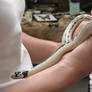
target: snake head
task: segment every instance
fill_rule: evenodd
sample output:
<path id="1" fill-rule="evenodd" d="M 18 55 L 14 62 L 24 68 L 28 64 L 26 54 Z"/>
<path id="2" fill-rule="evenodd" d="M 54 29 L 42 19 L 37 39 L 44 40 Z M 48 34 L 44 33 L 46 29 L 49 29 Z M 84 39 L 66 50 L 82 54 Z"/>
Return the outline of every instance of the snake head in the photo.
<path id="1" fill-rule="evenodd" d="M 16 72 L 13 74 L 11 76 L 12 79 L 22 79 L 28 76 L 28 71 L 25 71 L 21 72 Z"/>

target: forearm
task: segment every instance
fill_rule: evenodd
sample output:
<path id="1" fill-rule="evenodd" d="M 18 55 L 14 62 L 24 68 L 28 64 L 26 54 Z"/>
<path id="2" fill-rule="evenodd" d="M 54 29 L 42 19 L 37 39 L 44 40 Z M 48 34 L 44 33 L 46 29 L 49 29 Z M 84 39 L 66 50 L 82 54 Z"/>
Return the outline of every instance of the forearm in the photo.
<path id="1" fill-rule="evenodd" d="M 56 49 L 60 46 L 60 43 L 58 43 L 50 41 L 40 39 L 32 37 L 33 36 L 28 36 L 27 34 L 23 33 L 22 34 L 22 39 L 23 43 L 27 49 L 31 57 L 31 58 L 34 63 L 40 63 L 40 62 L 45 60 L 46 59 L 51 55 L 53 54 Z"/>
<path id="2" fill-rule="evenodd" d="M 46 70 L 39 73 L 28 78 L 24 80 L 19 83 L 18 83 L 15 85 L 3 90 L 4 91 L 0 91 L 1 92 L 64 92 L 73 85 L 79 80 L 83 77 L 85 76 L 81 75 L 80 77 L 80 72 L 76 71 L 78 70 L 73 67 L 68 66 L 68 65 L 61 63 L 63 64 L 58 64 Z"/>

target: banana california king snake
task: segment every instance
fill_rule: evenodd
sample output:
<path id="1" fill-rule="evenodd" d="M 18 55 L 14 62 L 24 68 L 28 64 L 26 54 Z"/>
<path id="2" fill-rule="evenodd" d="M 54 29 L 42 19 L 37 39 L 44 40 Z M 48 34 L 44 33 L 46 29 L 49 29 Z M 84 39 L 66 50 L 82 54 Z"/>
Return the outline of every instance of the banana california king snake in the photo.
<path id="1" fill-rule="evenodd" d="M 77 16 L 75 19 L 73 19 L 66 29 L 63 35 L 62 40 L 62 44 L 63 44 L 55 53 L 42 63 L 33 68 L 29 71 L 21 71 L 15 72 L 15 73 L 11 75 L 11 78 L 15 79 L 19 79 L 27 77 L 37 73 L 41 71 L 54 65 L 59 62 L 60 59 L 64 54 L 65 53 L 72 50 L 82 43 L 84 41 L 91 35 L 92 35 L 92 16 L 91 16 L 87 14 L 85 14 Z M 76 37 L 75 36 L 73 40 L 72 37 L 74 31 L 83 20 L 87 20 L 87 24 L 86 22 L 82 28 L 81 28 L 79 33 L 78 33 Z"/>

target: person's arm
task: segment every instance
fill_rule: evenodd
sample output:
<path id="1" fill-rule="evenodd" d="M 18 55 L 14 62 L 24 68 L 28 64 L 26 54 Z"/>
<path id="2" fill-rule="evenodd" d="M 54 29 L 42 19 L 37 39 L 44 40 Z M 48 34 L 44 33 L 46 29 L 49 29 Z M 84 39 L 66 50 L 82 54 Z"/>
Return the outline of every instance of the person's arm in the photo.
<path id="1" fill-rule="evenodd" d="M 83 77 L 85 77 L 80 75 L 81 71 L 79 72 L 73 67 L 71 67 L 65 64 L 59 64 L 57 65 L 56 65 L 46 70 L 39 73 L 28 78 L 24 80 L 19 83 L 18 83 L 15 85 L 2 90 L 0 90 L 0 92 L 63 92 L 67 90 L 79 80 Z"/>
<path id="2" fill-rule="evenodd" d="M 33 62 L 33 63 L 37 64 L 43 61 L 53 54 L 59 47 L 61 44 L 61 43 L 54 42 L 46 40 L 39 39 L 28 35 L 24 33 L 22 33 L 22 41 L 25 46 L 27 49 L 30 55 Z"/>
<path id="3" fill-rule="evenodd" d="M 2 90 L 0 90 L 0 92 L 64 92 L 73 85 L 81 79 L 88 75 L 88 74 L 92 72 L 92 56 L 91 58 L 92 52 L 92 37 L 90 37 L 90 39 L 86 41 L 71 52 L 65 55 L 59 63 L 43 71 L 28 78 L 15 85 Z"/>
<path id="4" fill-rule="evenodd" d="M 92 73 L 92 55 L 91 57 L 92 53 L 92 37 L 91 37 L 86 41 L 84 42 L 75 49 L 69 53 L 64 55 L 58 64 L 55 65 L 43 71 L 28 78 L 24 80 L 19 83 L 17 83 L 17 84 L 4 89 L 0 90 L 0 92 L 64 92 L 73 85 L 81 79 L 88 75 L 88 74 Z"/>

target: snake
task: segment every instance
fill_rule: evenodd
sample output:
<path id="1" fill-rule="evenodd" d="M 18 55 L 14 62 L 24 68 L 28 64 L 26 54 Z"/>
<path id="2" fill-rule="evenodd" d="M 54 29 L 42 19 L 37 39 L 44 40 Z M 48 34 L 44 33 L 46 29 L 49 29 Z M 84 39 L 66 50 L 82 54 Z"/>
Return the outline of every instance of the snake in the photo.
<path id="1" fill-rule="evenodd" d="M 42 71 L 52 66 L 53 66 L 58 63 L 65 53 L 66 53 L 74 49 L 78 46 L 84 41 L 87 39 L 88 39 L 88 37 L 92 35 L 92 16 L 91 16 L 88 14 L 82 14 L 80 15 L 79 15 L 72 20 L 69 24 L 65 30 L 63 35 L 62 38 L 62 45 L 48 58 L 43 62 L 38 65 L 34 67 L 30 70 L 26 71 L 17 71 L 13 73 L 12 72 L 11 78 L 16 79 L 21 79 L 26 78 Z M 84 24 L 80 30 L 80 32 L 78 32 L 78 33 L 73 39 L 72 37 L 75 30 L 79 25 L 83 20 L 84 22 L 84 20 L 88 21 Z"/>

